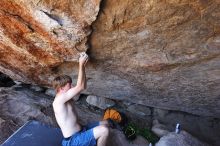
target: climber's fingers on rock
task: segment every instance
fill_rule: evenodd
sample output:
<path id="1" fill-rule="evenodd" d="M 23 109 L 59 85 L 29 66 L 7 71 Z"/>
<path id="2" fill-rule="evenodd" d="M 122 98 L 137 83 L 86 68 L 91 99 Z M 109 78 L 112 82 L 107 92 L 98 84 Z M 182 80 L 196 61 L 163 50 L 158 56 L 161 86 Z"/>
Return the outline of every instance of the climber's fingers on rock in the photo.
<path id="1" fill-rule="evenodd" d="M 88 62 L 88 59 L 86 59 L 85 64 Z"/>
<path id="2" fill-rule="evenodd" d="M 80 57 L 88 57 L 88 56 L 85 52 L 81 52 L 83 53 L 80 53 Z"/>

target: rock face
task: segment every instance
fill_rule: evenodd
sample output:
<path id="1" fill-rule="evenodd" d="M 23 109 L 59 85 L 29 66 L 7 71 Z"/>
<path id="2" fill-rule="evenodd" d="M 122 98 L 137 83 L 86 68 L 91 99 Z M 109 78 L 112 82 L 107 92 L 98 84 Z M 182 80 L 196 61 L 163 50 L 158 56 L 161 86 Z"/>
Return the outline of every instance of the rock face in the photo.
<path id="1" fill-rule="evenodd" d="M 168 1 L 158 0 L 102 0 L 87 0 L 83 1 L 71 0 L 56 0 L 58 1 L 46 0 L 37 1 L 31 0 L 0 0 L 0 71 L 8 75 L 15 80 L 22 81 L 29 83 L 49 86 L 52 79 L 59 74 L 66 74 L 71 75 L 75 80 L 77 73 L 77 53 L 88 49 L 88 52 L 91 58 L 87 68 L 88 86 L 86 93 L 118 100 L 126 100 L 134 103 L 167 109 L 178 110 L 200 115 L 209 116 L 220 118 L 220 48 L 220 4 L 219 0 L 172 0 Z M 93 31 L 91 34 L 90 25 Z M 90 42 L 90 47 L 86 44 Z"/>
<path id="2" fill-rule="evenodd" d="M 120 76 L 123 80 L 119 79 L 121 84 L 125 78 L 129 83 L 126 89 L 120 89 L 122 94 L 117 96 L 124 99 L 123 97 L 137 103 L 157 107 L 162 107 L 165 109 L 174 109 L 189 112 L 196 114 L 215 116 L 220 117 L 219 101 L 220 89 L 220 26 L 220 4 L 218 0 L 201 1 L 203 0 L 195 1 L 188 0 L 180 1 L 150 1 L 144 0 L 140 1 L 132 0 L 107 0 L 102 3 L 102 7 L 98 19 L 93 25 L 94 31 L 91 38 L 92 49 L 90 50 L 97 63 L 102 62 L 104 71 Z"/>
<path id="3" fill-rule="evenodd" d="M 95 96 L 91 95 L 89 95 L 86 100 L 87 103 L 94 106 L 98 107 L 102 109 L 106 109 L 111 107 L 115 105 L 115 102 L 109 99 Z"/>
<path id="4" fill-rule="evenodd" d="M 42 122 L 50 124 L 54 124 L 54 119 L 50 118 L 53 116 L 49 117 L 43 112 L 45 108 L 47 108 L 51 106 L 51 99 L 48 99 L 46 95 L 34 92 L 30 90 L 25 90 L 20 87 L 12 88 L 5 88 L 1 87 L 0 90 L 1 95 L 0 96 L 0 104 L 1 108 L 0 111 L 1 117 L 2 117 L 6 120 L 10 119 L 15 122 L 16 122 L 17 125 L 21 125 L 28 121 L 28 120 L 35 119 L 41 120 Z"/>
<path id="5" fill-rule="evenodd" d="M 160 124 L 158 120 L 154 120 L 153 123 L 153 125 L 151 129 L 157 136 L 162 137 L 165 135 L 166 135 L 171 131 L 167 130 L 167 128 L 165 125 L 161 124 Z"/>
<path id="6" fill-rule="evenodd" d="M 9 88 L 1 87 L 0 90 L 0 140 L 0 144 L 8 138 L 15 131 L 21 126 L 28 121 L 33 119 L 38 120 L 45 123 L 54 125 L 56 124 L 54 114 L 52 111 L 48 116 L 44 109 L 51 108 L 51 100 L 47 98 L 47 96 L 43 94 L 38 92 L 38 93 L 31 91 L 32 90 L 22 89 L 22 87 L 13 87 Z"/>
<path id="7" fill-rule="evenodd" d="M 54 1 L 46 0 L 41 1 L 31 0 L 2 0 L 0 3 L 1 7 L 0 12 L 0 55 L 1 55 L 0 62 L 0 70 L 10 76 L 14 79 L 23 81 L 27 83 L 31 83 L 48 85 L 51 77 L 55 76 L 54 71 L 55 67 L 63 62 L 70 61 L 76 61 L 78 56 L 78 52 L 87 50 L 87 37 L 91 32 L 90 25 L 95 20 L 98 13 L 100 0 L 89 0 L 83 1 L 71 0 L 73 1 L 63 0 Z"/>

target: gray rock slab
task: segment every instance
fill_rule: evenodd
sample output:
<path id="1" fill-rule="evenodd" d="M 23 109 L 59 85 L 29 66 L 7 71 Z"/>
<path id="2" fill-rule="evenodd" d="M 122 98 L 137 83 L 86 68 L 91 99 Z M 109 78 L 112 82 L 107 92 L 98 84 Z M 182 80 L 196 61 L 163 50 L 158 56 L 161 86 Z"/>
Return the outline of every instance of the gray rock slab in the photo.
<path id="1" fill-rule="evenodd" d="M 104 109 L 111 107 L 115 105 L 115 102 L 112 100 L 106 98 L 94 96 L 95 95 L 89 95 L 86 100 L 88 104 L 95 106 L 99 108 Z"/>
<path id="2" fill-rule="evenodd" d="M 191 135 L 185 131 L 182 131 L 178 134 L 174 133 L 176 132 L 171 132 L 164 136 L 158 141 L 160 142 L 157 142 L 155 146 L 209 146 L 209 145 L 204 143 L 200 141 L 196 138 Z"/>

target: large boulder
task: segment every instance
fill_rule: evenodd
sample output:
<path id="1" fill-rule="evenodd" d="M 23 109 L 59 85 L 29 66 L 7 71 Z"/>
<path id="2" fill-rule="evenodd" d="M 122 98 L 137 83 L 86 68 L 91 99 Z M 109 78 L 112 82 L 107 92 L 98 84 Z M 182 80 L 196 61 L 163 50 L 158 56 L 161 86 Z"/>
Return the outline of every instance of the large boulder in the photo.
<path id="1" fill-rule="evenodd" d="M 209 145 L 202 142 L 197 139 L 185 131 L 182 131 L 178 134 L 177 134 L 174 132 L 172 132 L 162 137 L 159 141 L 160 142 L 157 142 L 155 146 L 209 146 Z"/>
<path id="2" fill-rule="evenodd" d="M 153 119 L 153 125 L 151 129 L 158 137 L 163 137 L 163 136 L 168 134 L 170 132 L 166 126 L 160 123 L 159 122 L 159 121 L 155 119 L 154 121 Z"/>
<path id="3" fill-rule="evenodd" d="M 46 112 L 48 108 L 51 108 L 51 100 L 49 100 L 47 96 L 38 92 L 35 92 L 31 90 L 16 86 L 14 86 L 10 88 L 1 87 L 0 90 L 0 140 L 0 144 L 8 138 L 15 131 L 21 126 L 28 121 L 33 119 L 52 125 L 56 125 L 55 118 L 53 112 Z"/>
<path id="4" fill-rule="evenodd" d="M 33 92 L 32 90 L 21 88 L 23 87 L 19 87 L 13 88 L 15 87 L 7 88 L 1 87 L 0 90 L 0 115 L 5 119 L 14 121 L 18 125 L 22 125 L 29 120 L 33 119 L 37 119 L 45 123 L 49 124 L 54 125 L 54 118 L 53 120 L 54 115 L 49 116 L 44 113 L 44 109 L 51 107 L 51 100 L 45 95 L 38 92 Z"/>
<path id="5" fill-rule="evenodd" d="M 112 100 L 106 98 L 94 96 L 95 95 L 90 95 L 86 98 L 86 102 L 91 105 L 94 106 L 95 106 L 104 110 L 105 109 L 109 108 L 115 105 L 115 102 Z"/>
<path id="6" fill-rule="evenodd" d="M 220 103 L 218 99 L 220 92 L 220 48 L 220 4 L 219 0 L 198 0 L 194 1 L 190 0 L 186 0 L 182 1 L 178 0 L 163 1 L 159 0 L 152 1 L 146 0 L 103 0 L 86 0 L 82 1 L 74 0 L 42 0 L 38 1 L 34 0 L 0 0 L 0 71 L 8 75 L 15 80 L 30 83 L 47 86 L 51 86 L 51 80 L 56 76 L 60 74 L 66 74 L 71 75 L 75 80 L 77 77 L 77 64 L 78 53 L 84 51 L 88 51 L 91 59 L 87 67 L 88 88 L 85 92 L 88 94 L 115 99 L 122 101 L 126 100 L 133 103 L 139 104 L 171 110 L 178 110 L 195 114 L 220 118 Z"/>

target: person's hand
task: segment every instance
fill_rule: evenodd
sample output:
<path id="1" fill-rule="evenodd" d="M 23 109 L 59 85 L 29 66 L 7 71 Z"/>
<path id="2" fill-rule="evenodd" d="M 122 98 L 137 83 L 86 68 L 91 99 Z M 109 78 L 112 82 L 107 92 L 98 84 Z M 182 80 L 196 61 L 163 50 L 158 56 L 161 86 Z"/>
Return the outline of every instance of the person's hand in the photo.
<path id="1" fill-rule="evenodd" d="M 87 62 L 89 57 L 88 56 L 85 52 L 82 52 L 81 54 L 80 52 L 79 63 L 81 66 L 85 66 Z"/>

